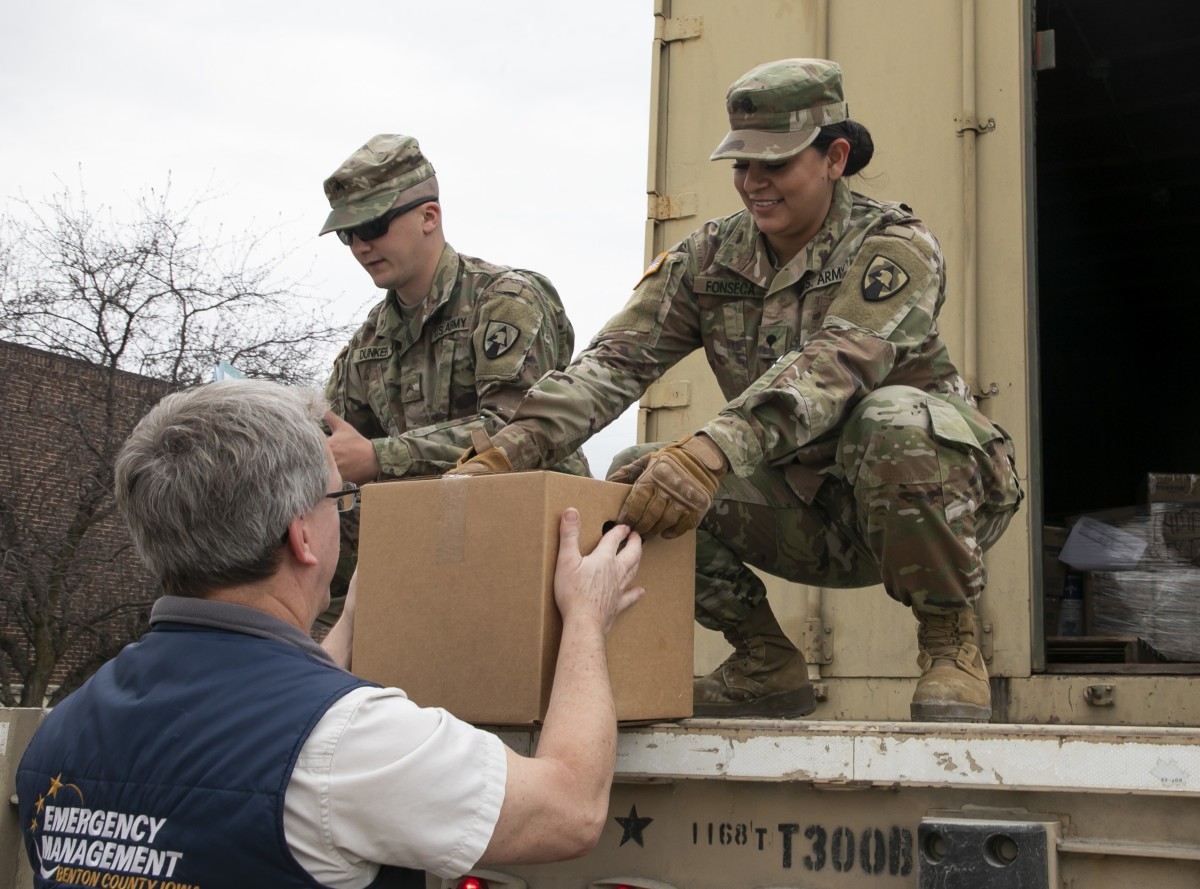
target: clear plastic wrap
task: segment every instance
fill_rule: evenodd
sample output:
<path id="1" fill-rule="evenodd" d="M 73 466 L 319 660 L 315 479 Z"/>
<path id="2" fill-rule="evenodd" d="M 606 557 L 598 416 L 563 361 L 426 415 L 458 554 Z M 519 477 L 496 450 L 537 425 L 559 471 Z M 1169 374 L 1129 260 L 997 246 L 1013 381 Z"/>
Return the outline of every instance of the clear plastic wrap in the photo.
<path id="1" fill-rule="evenodd" d="M 1086 535 L 1091 547 L 1071 546 L 1071 537 L 1064 548 L 1064 562 L 1086 570 L 1085 601 L 1089 636 L 1137 636 L 1171 662 L 1200 662 L 1200 502 L 1159 502 L 1136 507 L 1086 514 L 1071 524 L 1077 543 Z M 1106 552 L 1105 541 L 1120 541 Z M 1129 548 L 1131 538 L 1145 545 Z"/>

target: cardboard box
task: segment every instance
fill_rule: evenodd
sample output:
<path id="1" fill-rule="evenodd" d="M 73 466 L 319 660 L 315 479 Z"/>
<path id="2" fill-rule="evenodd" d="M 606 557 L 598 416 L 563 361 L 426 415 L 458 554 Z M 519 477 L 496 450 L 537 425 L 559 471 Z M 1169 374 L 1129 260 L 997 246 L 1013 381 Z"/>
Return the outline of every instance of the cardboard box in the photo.
<path id="1" fill-rule="evenodd" d="M 1200 502 L 1178 501 L 1162 501 L 1135 507 L 1126 507 L 1088 513 L 1074 518 L 1067 541 L 1060 553 L 1061 560 L 1079 570 L 1116 571 L 1189 565 L 1200 568 Z"/>
<path id="2" fill-rule="evenodd" d="M 1139 638 L 1170 661 L 1200 662 L 1200 502 L 1165 501 L 1092 513 L 1077 518 L 1062 554 L 1065 561 L 1088 569 L 1084 592 L 1088 628 L 1092 634 Z M 1077 546 L 1078 559 L 1071 554 L 1071 541 L 1078 535 L 1086 545 Z M 1080 529 L 1092 529 L 1079 536 Z"/>
<path id="3" fill-rule="evenodd" d="M 1099 635 L 1137 636 L 1165 659 L 1173 662 L 1200 663 L 1200 569 L 1192 567 L 1164 567 L 1143 570 L 1091 573 L 1088 578 L 1092 615 L 1090 619 L 1093 631 Z"/>
<path id="4" fill-rule="evenodd" d="M 1067 528 L 1047 525 L 1043 529 L 1043 546 L 1042 563 L 1043 585 L 1043 616 L 1045 636 L 1057 636 L 1059 628 L 1062 591 L 1068 567 L 1059 557 L 1068 533 Z"/>
<path id="5" fill-rule="evenodd" d="M 1200 475 L 1183 473 L 1156 473 L 1152 472 L 1147 474 L 1142 487 L 1142 503 L 1190 501 L 1200 501 Z"/>
<path id="6" fill-rule="evenodd" d="M 381 684 L 402 688 L 418 705 L 443 707 L 468 722 L 491 725 L 528 725 L 545 719 L 561 633 L 561 619 L 552 595 L 560 515 L 569 505 L 579 509 L 582 524 L 581 551 L 590 553 L 619 509 L 629 486 L 540 471 L 465 478 L 402 480 L 363 487 L 357 604 L 353 659 L 354 673 Z M 691 716 L 692 701 L 695 534 L 669 540 L 655 538 L 645 544 L 636 584 L 646 587 L 646 597 L 618 617 L 606 640 L 618 720 L 643 721 Z"/>

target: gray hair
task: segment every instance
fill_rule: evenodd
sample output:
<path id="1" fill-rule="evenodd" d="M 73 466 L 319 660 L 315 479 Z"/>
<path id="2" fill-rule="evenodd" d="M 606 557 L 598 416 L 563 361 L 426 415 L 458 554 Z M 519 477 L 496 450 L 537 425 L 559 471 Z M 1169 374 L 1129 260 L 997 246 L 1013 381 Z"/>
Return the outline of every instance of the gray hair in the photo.
<path id="1" fill-rule="evenodd" d="M 292 519 L 313 508 L 327 492 L 330 477 L 320 422 L 328 405 L 314 392 L 256 380 L 218 381 L 166 396 L 140 421 L 123 446 L 115 465 L 117 503 L 124 513 L 136 548 L 154 577 L 168 595 L 199 596 L 225 586 L 265 579 L 279 568 L 284 537 Z"/>

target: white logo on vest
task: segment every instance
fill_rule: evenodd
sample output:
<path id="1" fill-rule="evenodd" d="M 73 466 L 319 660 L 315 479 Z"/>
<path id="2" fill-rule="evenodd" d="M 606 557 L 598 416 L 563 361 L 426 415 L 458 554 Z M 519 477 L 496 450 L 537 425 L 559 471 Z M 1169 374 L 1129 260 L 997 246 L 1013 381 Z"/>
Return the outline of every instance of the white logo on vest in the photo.
<path id="1" fill-rule="evenodd" d="M 184 852 L 153 848 L 158 835 L 169 819 L 148 815 L 87 808 L 82 791 L 77 785 L 63 782 L 61 773 L 52 779 L 46 793 L 37 797 L 35 818 L 26 828 L 38 860 L 38 869 L 43 879 L 81 886 L 108 886 L 118 889 L 165 889 L 169 886 L 182 888 L 188 884 L 160 882 L 147 877 L 171 878 Z"/>

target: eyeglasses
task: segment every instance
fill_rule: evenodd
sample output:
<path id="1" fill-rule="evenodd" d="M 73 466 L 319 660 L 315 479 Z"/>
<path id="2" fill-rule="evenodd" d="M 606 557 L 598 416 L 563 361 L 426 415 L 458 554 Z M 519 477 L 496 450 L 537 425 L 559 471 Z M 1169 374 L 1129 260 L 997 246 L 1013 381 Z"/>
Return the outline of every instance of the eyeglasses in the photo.
<path id="1" fill-rule="evenodd" d="M 345 229 L 341 229 L 336 232 L 341 242 L 347 246 L 351 245 L 353 237 L 357 236 L 362 242 L 371 241 L 381 237 L 386 234 L 393 219 L 417 207 L 427 203 L 437 202 L 437 198 L 426 197 L 418 199 L 390 210 L 380 216 L 359 225 Z"/>
<path id="2" fill-rule="evenodd" d="M 360 492 L 358 485 L 348 482 L 344 482 L 341 490 L 324 494 L 325 498 L 334 500 L 338 513 L 346 513 L 351 511 L 359 504 Z"/>

